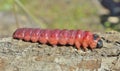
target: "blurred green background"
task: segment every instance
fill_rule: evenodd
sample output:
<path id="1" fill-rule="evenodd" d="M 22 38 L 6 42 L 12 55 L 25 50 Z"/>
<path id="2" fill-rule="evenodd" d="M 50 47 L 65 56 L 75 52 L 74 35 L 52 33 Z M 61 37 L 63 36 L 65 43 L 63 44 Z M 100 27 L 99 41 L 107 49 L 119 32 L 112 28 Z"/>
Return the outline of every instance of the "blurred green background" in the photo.
<path id="1" fill-rule="evenodd" d="M 26 0 L 0 0 L 0 25 L 1 23 L 0 30 L 1 30 L 3 34 L 7 35 L 11 34 L 9 32 L 8 34 L 5 28 L 10 29 L 8 30 L 12 33 L 17 27 L 35 27 L 42 28 L 57 29 L 55 28 L 62 29 L 79 29 L 92 31 L 97 32 L 103 32 L 109 30 L 115 30 L 119 31 L 119 27 L 117 28 L 113 27 L 109 27 L 109 24 L 111 23 L 107 22 L 106 23 L 106 24 L 108 27 L 104 27 L 101 23 L 100 20 L 100 16 L 99 11 L 102 10 L 101 7 L 97 6 L 98 2 L 97 4 L 96 0 L 61 0 Z"/>

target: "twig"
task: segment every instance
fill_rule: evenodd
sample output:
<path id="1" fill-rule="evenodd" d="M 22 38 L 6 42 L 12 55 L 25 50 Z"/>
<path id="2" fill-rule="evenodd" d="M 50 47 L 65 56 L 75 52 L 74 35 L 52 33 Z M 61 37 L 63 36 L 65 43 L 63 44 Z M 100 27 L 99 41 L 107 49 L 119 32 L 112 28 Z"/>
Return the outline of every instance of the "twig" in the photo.
<path id="1" fill-rule="evenodd" d="M 15 17 L 16 24 L 17 28 L 21 27 L 19 25 L 17 14 L 15 1 L 14 0 L 13 7 L 13 13 Z"/>
<path id="2" fill-rule="evenodd" d="M 46 28 L 46 25 L 41 22 L 40 23 L 40 19 L 39 21 L 35 16 L 30 13 L 31 12 L 27 10 L 29 9 L 25 8 L 25 7 L 19 0 L 15 0 L 15 3 L 25 11 L 36 23 L 36 24 L 40 25 L 41 28 Z"/>

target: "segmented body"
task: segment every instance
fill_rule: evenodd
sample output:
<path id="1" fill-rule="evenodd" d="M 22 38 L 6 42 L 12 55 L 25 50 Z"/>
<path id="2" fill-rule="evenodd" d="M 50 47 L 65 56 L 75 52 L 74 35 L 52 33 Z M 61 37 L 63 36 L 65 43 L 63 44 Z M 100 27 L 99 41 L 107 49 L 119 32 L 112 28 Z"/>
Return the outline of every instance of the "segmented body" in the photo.
<path id="1" fill-rule="evenodd" d="M 86 50 L 88 48 L 93 49 L 97 47 L 97 43 L 100 38 L 99 37 L 95 39 L 94 38 L 93 34 L 92 33 L 88 31 L 76 30 L 65 30 L 67 29 L 61 30 L 57 29 L 51 30 L 47 29 L 31 28 L 20 28 L 18 29 L 14 32 L 13 37 L 15 39 L 19 39 L 27 41 L 38 42 L 42 43 L 43 44 L 50 43 L 48 44 L 55 45 L 59 44 L 62 45 L 67 45 L 65 44 L 71 45 L 75 45 L 77 49 L 78 49 L 82 48 Z"/>

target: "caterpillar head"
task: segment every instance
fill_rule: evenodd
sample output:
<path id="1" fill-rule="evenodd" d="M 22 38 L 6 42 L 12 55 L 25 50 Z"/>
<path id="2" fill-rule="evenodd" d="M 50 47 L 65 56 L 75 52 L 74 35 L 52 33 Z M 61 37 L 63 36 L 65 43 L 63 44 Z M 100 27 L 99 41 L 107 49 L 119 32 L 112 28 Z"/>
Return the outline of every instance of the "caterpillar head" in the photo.
<path id="1" fill-rule="evenodd" d="M 99 36 L 97 34 L 93 34 L 93 39 L 96 40 L 97 40 L 97 44 L 96 48 L 102 48 L 103 47 L 103 43 Z"/>

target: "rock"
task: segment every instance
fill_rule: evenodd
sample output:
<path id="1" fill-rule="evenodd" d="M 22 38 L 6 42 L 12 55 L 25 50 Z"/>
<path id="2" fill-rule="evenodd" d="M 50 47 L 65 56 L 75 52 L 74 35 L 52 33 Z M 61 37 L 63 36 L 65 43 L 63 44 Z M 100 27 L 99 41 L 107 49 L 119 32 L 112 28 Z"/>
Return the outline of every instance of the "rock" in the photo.
<path id="1" fill-rule="evenodd" d="M 118 40 L 120 40 L 120 39 L 117 33 L 116 34 L 110 33 L 111 34 L 105 33 L 101 34 L 98 34 L 104 38 L 103 40 L 104 44 L 103 48 L 99 49 L 94 49 L 93 51 L 89 50 L 86 52 L 82 51 L 84 50 L 79 50 L 79 51 L 74 48 L 72 47 L 74 46 L 51 46 L 44 44 L 35 43 L 27 42 L 19 40 L 12 39 L 11 37 L 1 38 L 0 39 L 0 71 L 84 71 L 109 71 L 111 70 L 115 71 L 120 70 L 120 45 Z M 105 41 L 107 40 L 111 42 L 109 42 Z M 117 39 L 115 38 L 113 37 L 117 37 Z M 116 42 L 117 40 L 118 42 Z"/>

